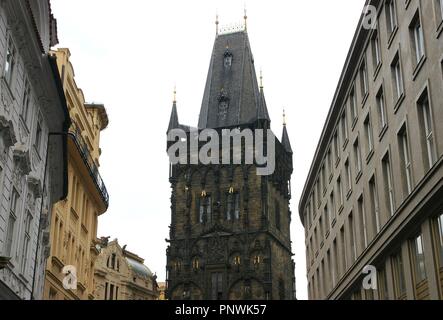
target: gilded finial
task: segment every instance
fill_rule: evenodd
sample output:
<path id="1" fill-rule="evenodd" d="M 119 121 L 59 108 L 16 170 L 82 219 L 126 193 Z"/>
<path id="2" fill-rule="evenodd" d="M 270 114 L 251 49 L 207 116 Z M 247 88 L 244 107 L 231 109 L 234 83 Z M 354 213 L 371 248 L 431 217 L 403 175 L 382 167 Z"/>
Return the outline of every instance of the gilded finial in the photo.
<path id="1" fill-rule="evenodd" d="M 215 21 L 216 27 L 216 34 L 218 37 L 219 31 L 219 16 L 217 11 L 216 14 L 216 23 Z"/>
<path id="2" fill-rule="evenodd" d="M 283 109 L 283 126 L 286 126 L 287 125 L 287 121 L 285 109 Z"/>
<path id="3" fill-rule="evenodd" d="M 263 89 L 263 76 L 262 69 L 260 69 L 260 89 Z"/>
<path id="4" fill-rule="evenodd" d="M 248 20 L 247 11 L 246 4 L 245 2 L 244 9 L 244 28 L 246 32 L 247 30 L 247 18 Z"/>

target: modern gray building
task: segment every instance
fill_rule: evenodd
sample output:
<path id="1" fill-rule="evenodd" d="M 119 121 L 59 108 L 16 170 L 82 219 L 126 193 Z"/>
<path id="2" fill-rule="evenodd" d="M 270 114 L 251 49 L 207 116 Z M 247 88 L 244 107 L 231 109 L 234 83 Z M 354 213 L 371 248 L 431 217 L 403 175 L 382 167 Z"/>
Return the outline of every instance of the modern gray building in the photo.
<path id="1" fill-rule="evenodd" d="M 66 136 L 61 134 L 69 129 L 70 121 L 60 79 L 54 57 L 49 55 L 49 48 L 57 43 L 57 34 L 56 21 L 52 14 L 49 0 L 0 0 L 0 242 L 0 299 L 38 299 L 42 296 L 46 258 L 49 253 L 49 235 L 47 227 L 50 220 L 50 211 L 53 203 L 65 197 L 67 191 L 66 156 Z"/>
<path id="2" fill-rule="evenodd" d="M 381 299 L 443 299 L 443 64 L 443 0 L 370 0 L 365 4 L 377 9 L 364 11 L 353 40 L 313 161 L 299 205 L 300 216 L 306 232 L 307 273 L 310 299 Z M 367 265 L 377 268 L 377 289 L 363 290 L 363 270 Z M 369 19 L 374 11 L 373 23 Z"/>

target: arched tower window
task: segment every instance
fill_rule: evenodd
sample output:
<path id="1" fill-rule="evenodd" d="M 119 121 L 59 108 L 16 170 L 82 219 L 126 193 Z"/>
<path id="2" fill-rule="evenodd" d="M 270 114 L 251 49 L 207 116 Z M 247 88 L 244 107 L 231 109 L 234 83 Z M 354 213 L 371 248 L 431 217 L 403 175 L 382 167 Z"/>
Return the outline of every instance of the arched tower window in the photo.
<path id="1" fill-rule="evenodd" d="M 240 216 L 240 194 L 237 192 L 232 191 L 234 190 L 230 190 L 227 196 L 226 217 L 227 221 L 239 220 Z"/>
<path id="2" fill-rule="evenodd" d="M 233 56 L 232 52 L 228 49 L 227 49 L 224 54 L 224 65 L 225 69 L 230 69 L 232 65 L 233 60 Z"/>
<path id="3" fill-rule="evenodd" d="M 207 194 L 203 192 L 200 199 L 199 200 L 199 223 L 202 224 L 210 223 L 212 220 L 212 199 L 211 194 Z"/>

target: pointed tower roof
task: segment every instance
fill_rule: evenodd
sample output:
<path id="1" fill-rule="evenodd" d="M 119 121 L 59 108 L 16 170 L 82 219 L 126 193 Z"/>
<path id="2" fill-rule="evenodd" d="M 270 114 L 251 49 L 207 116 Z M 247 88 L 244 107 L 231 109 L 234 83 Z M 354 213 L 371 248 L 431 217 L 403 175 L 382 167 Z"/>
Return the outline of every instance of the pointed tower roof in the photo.
<path id="1" fill-rule="evenodd" d="M 254 63 L 254 59 L 251 50 L 248 35 L 245 30 L 224 34 L 218 34 L 215 40 L 200 114 L 198 127 L 201 129 L 208 128 L 218 128 L 252 123 L 256 121 L 259 114 L 258 110 L 262 101 L 257 79 Z"/>
<path id="2" fill-rule="evenodd" d="M 283 126 L 283 131 L 282 138 L 281 142 L 283 146 L 288 153 L 293 154 L 293 152 L 290 141 L 289 136 L 287 131 L 286 118 L 285 111 L 283 117 L 284 117 Z"/>
<path id="3" fill-rule="evenodd" d="M 258 109 L 257 118 L 259 120 L 266 120 L 270 122 L 271 122 L 269 115 L 265 97 L 264 92 L 263 82 L 263 78 L 262 71 L 260 71 L 260 101 Z"/>
<path id="4" fill-rule="evenodd" d="M 171 130 L 179 128 L 180 125 L 179 124 L 177 108 L 176 93 L 176 89 L 174 89 L 174 96 L 173 105 L 172 109 L 169 124 L 167 133 L 168 131 L 168 134 Z"/>

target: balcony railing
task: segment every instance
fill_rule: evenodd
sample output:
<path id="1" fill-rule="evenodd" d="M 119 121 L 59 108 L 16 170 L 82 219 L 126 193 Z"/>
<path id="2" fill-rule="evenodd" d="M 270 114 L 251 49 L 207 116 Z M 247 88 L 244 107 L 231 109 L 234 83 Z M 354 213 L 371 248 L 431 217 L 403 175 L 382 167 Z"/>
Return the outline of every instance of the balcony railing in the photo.
<path id="1" fill-rule="evenodd" d="M 88 147 L 81 134 L 81 130 L 80 130 L 75 122 L 73 122 L 70 128 L 69 133 L 76 145 L 89 172 L 91 177 L 100 193 L 102 199 L 106 205 L 106 209 L 109 205 L 109 195 L 103 180 L 99 172 L 99 170 L 95 162 L 92 158 Z"/>

